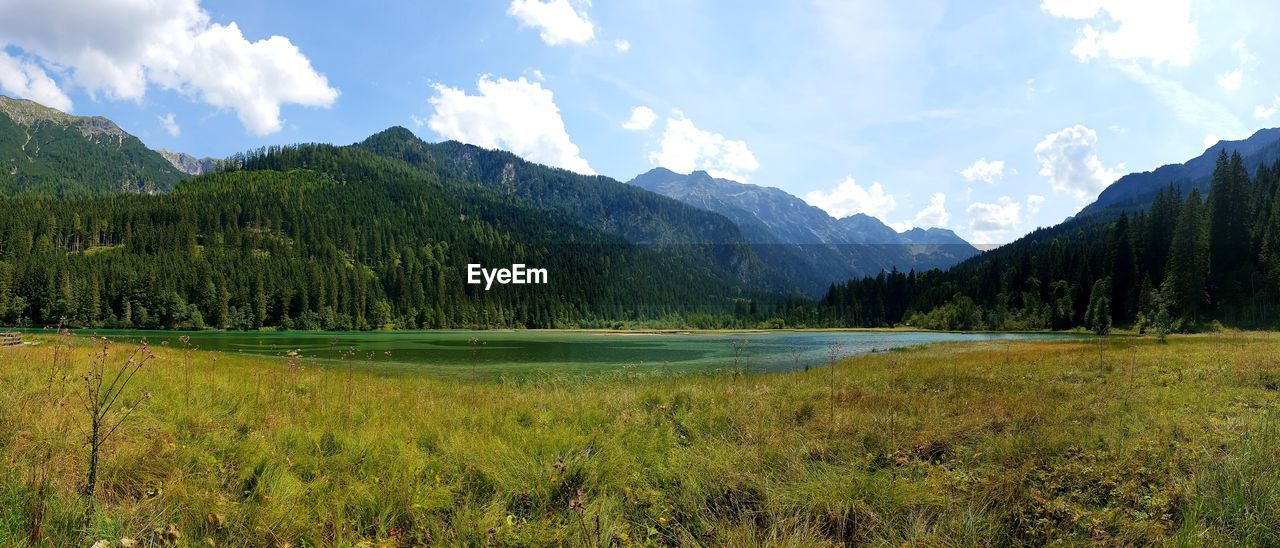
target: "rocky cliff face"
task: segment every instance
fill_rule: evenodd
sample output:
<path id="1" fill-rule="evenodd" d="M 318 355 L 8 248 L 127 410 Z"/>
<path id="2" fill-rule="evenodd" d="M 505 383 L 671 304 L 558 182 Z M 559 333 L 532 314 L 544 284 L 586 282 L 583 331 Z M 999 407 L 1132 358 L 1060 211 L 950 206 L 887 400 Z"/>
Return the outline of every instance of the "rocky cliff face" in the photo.
<path id="1" fill-rule="evenodd" d="M 172 164 L 176 168 L 180 171 L 189 175 L 196 176 L 216 171 L 218 166 L 218 161 L 210 157 L 200 158 L 185 153 L 170 151 L 158 148 L 157 152 Z"/>

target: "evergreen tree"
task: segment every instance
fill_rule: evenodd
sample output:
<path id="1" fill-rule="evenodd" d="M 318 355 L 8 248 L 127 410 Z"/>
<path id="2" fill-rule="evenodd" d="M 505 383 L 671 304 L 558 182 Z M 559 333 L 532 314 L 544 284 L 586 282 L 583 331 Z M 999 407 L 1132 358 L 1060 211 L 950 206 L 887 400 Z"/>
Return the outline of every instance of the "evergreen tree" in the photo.
<path id="1" fill-rule="evenodd" d="M 1097 335 L 1104 335 L 1108 334 L 1112 325 L 1111 307 L 1111 297 L 1112 291 L 1110 278 L 1104 278 L 1095 282 L 1090 295 L 1089 304 L 1086 314 L 1088 327 Z"/>
<path id="2" fill-rule="evenodd" d="M 1205 236 L 1201 199 L 1197 188 L 1193 190 L 1185 201 L 1179 215 L 1170 249 L 1169 262 L 1166 268 L 1166 277 L 1161 290 L 1166 293 L 1173 313 L 1194 323 L 1198 323 L 1201 311 L 1206 302 L 1207 240 Z"/>

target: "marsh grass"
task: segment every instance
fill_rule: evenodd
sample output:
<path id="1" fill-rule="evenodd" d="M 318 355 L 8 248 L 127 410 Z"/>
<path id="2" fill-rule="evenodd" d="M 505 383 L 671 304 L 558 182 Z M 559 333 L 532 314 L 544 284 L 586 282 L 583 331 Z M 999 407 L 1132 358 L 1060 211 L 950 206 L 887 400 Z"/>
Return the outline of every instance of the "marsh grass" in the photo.
<path id="1" fill-rule="evenodd" d="M 723 376 L 664 374 L 657 368 L 606 375 L 508 379 L 451 379 L 378 375 L 376 366 L 293 367 L 285 360 L 221 353 L 215 363 L 198 350 L 154 348 L 157 363 L 136 373 L 136 390 L 152 393 L 103 449 L 97 512 L 84 532 L 79 482 L 85 477 L 82 439 L 52 435 L 74 410 L 47 411 L 48 362 L 62 350 L 53 342 L 0 352 L 0 545 L 27 545 L 30 502 L 38 497 L 42 465 L 47 482 L 41 536 L 48 545 L 82 545 L 82 539 L 226 545 L 350 546 L 365 541 L 390 545 L 651 545 L 655 544 L 816 545 L 1274 544 L 1280 518 L 1275 511 L 1280 484 L 1276 404 L 1280 402 L 1280 336 L 1228 333 L 1168 339 L 1105 338 L 1106 354 L 1131 358 L 1098 366 L 1095 340 L 935 345 L 837 360 L 840 374 L 822 368 L 787 374 L 748 374 L 726 389 Z M 87 364 L 94 347 L 86 339 L 67 342 L 66 364 Z M 108 363 L 121 363 L 137 347 L 111 346 Z M 831 405 L 829 421 L 814 415 Z"/>

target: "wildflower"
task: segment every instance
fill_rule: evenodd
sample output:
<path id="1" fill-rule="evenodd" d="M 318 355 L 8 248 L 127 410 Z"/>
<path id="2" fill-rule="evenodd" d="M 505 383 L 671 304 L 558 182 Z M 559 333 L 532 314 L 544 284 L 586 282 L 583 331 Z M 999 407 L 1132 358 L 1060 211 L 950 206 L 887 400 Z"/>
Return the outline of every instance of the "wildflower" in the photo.
<path id="1" fill-rule="evenodd" d="M 582 500 L 584 494 L 582 490 L 578 489 L 574 498 L 569 501 L 569 506 L 571 510 L 580 514 L 585 510 Z"/>

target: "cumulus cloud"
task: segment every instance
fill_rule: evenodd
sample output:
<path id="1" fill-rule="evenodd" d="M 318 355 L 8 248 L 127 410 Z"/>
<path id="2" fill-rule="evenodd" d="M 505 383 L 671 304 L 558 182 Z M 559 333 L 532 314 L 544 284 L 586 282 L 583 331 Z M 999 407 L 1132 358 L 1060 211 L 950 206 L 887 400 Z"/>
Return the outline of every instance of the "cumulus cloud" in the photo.
<path id="1" fill-rule="evenodd" d="M 1248 48 L 1243 40 L 1238 40 L 1232 45 L 1232 50 L 1237 56 L 1239 60 L 1239 65 L 1235 69 L 1217 76 L 1217 81 L 1220 87 L 1228 91 L 1236 91 L 1240 89 L 1243 83 L 1245 69 L 1255 58 Z"/>
<path id="2" fill-rule="evenodd" d="M 1096 153 L 1097 135 L 1095 131 L 1082 125 L 1078 125 L 1047 135 L 1035 148 L 1035 153 L 1041 165 L 1040 175 L 1048 177 L 1054 191 L 1067 193 L 1077 198 L 1082 204 L 1091 199 L 1119 177 L 1118 173 L 1103 166 Z"/>
<path id="3" fill-rule="evenodd" d="M 863 187 L 851 177 L 847 178 L 829 191 L 816 190 L 808 193 L 804 196 L 805 201 L 828 212 L 832 217 L 841 218 L 860 213 L 883 219 L 897 206 L 895 196 L 887 193 L 879 182 L 874 182 L 868 187 Z"/>
<path id="4" fill-rule="evenodd" d="M 579 147 L 571 141 L 551 91 L 523 77 L 511 80 L 484 75 L 477 83 L 478 95 L 469 95 L 463 90 L 438 84 L 432 85 L 437 95 L 429 99 L 435 110 L 427 122 L 428 127 L 442 137 L 489 148 L 505 149 L 531 161 L 590 175 L 596 173 L 580 155 Z"/>
<path id="5" fill-rule="evenodd" d="M 1005 164 L 1004 161 L 992 161 L 988 162 L 985 158 L 981 158 L 965 169 L 961 173 L 962 177 L 968 182 L 972 182 L 980 180 L 992 185 L 1003 177 Z"/>
<path id="6" fill-rule="evenodd" d="M 614 41 L 615 50 L 620 53 L 625 53 L 629 51 L 631 47 L 630 41 L 623 39 L 618 39 Z"/>
<path id="7" fill-rule="evenodd" d="M 18 59 L 10 56 L 0 49 L 0 89 L 17 98 L 28 99 L 65 112 L 70 112 L 73 105 L 71 100 L 51 77 L 39 66 L 31 62 Z"/>
<path id="8" fill-rule="evenodd" d="M 45 66 L 65 72 L 70 82 L 93 94 L 102 93 L 113 99 L 141 99 L 150 84 L 172 90 L 219 108 L 232 109 L 249 132 L 262 135 L 281 130 L 280 108 L 284 103 L 328 108 L 339 95 L 288 38 L 277 36 L 250 42 L 235 23 L 216 24 L 195 0 L 177 0 L 158 2 L 127 0 L 101 0 L 88 3 L 74 0 L 46 0 L 34 2 L 0 1 L 0 41 L 40 59 Z"/>
<path id="9" fill-rule="evenodd" d="M 890 224 L 895 231 L 902 232 L 917 227 L 927 228 L 934 227 L 945 227 L 952 217 L 945 207 L 946 195 L 942 193 L 936 193 L 931 196 L 929 205 L 919 211 L 913 219 Z"/>
<path id="10" fill-rule="evenodd" d="M 1235 91 L 1240 89 L 1243 81 L 1243 70 L 1239 68 L 1234 70 L 1217 76 L 1217 81 L 1219 86 L 1228 91 Z"/>
<path id="11" fill-rule="evenodd" d="M 914 222 L 915 226 L 930 227 L 945 227 L 951 218 L 945 207 L 946 196 L 942 193 L 936 193 L 931 196 L 930 204 L 917 213 Z"/>
<path id="12" fill-rule="evenodd" d="M 1191 15 L 1191 0 L 1043 0 L 1041 8 L 1050 15 L 1085 22 L 1079 30 L 1079 37 L 1072 51 L 1082 62 L 1105 56 L 1119 60 L 1146 60 L 1155 64 L 1188 65 L 1199 37 Z"/>
<path id="13" fill-rule="evenodd" d="M 659 150 L 651 153 L 648 158 L 653 165 L 684 173 L 696 170 L 704 170 L 714 177 L 745 182 L 750 174 L 760 167 L 757 160 L 744 141 L 729 139 L 720 134 L 697 128 L 693 122 L 677 111 L 667 119 Z"/>
<path id="14" fill-rule="evenodd" d="M 1039 211 L 1045 200 L 1044 196 L 1030 195 L 1025 202 L 1017 202 L 1007 196 L 999 197 L 995 203 L 983 202 L 971 203 L 966 209 L 971 241 L 977 243 L 1005 243 L 1034 215 Z"/>
<path id="15" fill-rule="evenodd" d="M 654 111 L 650 108 L 646 106 L 637 106 L 632 109 L 630 117 L 622 126 L 626 130 L 641 131 L 650 129 L 657 117 Z"/>
<path id="16" fill-rule="evenodd" d="M 1202 143 L 1204 148 L 1206 150 L 1216 144 L 1219 140 L 1218 136 L 1214 133 L 1209 133 L 1205 135 Z"/>
<path id="17" fill-rule="evenodd" d="M 1273 116 L 1280 110 L 1280 96 L 1275 97 L 1275 98 L 1270 106 L 1266 106 L 1260 105 L 1256 106 L 1253 113 L 1254 117 L 1264 121 L 1270 121 Z"/>
<path id="18" fill-rule="evenodd" d="M 181 128 L 177 122 L 173 113 L 169 113 L 164 116 L 157 116 L 157 118 L 168 134 L 174 137 L 180 136 Z"/>
<path id="19" fill-rule="evenodd" d="M 531 27 L 539 30 L 541 39 L 547 44 L 553 46 L 564 44 L 585 44 L 594 37 L 594 25 L 587 16 L 585 9 L 580 10 L 567 0 L 512 0 L 506 14 L 516 18 L 521 27 Z"/>

